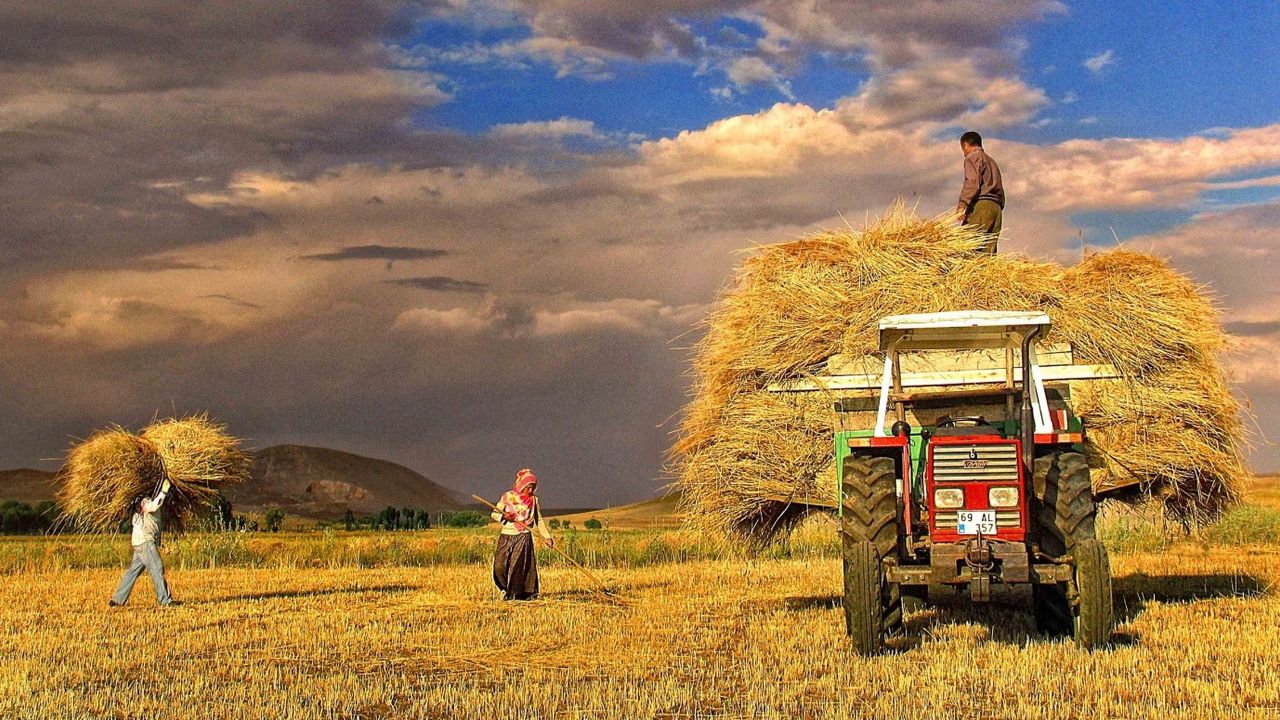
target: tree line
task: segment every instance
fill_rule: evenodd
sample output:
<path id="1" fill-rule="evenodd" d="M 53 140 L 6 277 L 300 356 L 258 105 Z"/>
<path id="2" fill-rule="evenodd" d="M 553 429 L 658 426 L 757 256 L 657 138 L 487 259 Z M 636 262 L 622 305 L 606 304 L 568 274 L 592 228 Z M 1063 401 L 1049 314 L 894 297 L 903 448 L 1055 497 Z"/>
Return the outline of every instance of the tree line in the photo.
<path id="1" fill-rule="evenodd" d="M 436 526 L 454 528 L 483 527 L 490 522 L 489 514 L 473 510 L 443 510 L 433 513 L 427 509 L 389 506 L 377 513 L 359 516 L 349 509 L 338 522 L 321 522 L 321 526 L 337 526 L 349 530 L 395 531 L 428 529 Z M 61 518 L 60 508 L 52 501 L 43 501 L 34 505 L 10 500 L 0 503 L 0 534 L 43 534 L 75 530 L 57 521 Z M 219 495 L 207 513 L 196 519 L 192 529 L 203 531 L 276 532 L 282 529 L 286 513 L 281 507 L 270 507 L 264 513 L 262 522 L 234 513 L 231 502 Z M 599 529 L 603 525 L 593 517 L 584 523 L 586 529 Z M 128 533 L 131 523 L 130 518 L 123 518 L 119 530 Z M 554 529 L 562 528 L 560 521 L 553 519 L 548 524 Z M 570 524 L 566 521 L 562 526 L 569 530 Z"/>

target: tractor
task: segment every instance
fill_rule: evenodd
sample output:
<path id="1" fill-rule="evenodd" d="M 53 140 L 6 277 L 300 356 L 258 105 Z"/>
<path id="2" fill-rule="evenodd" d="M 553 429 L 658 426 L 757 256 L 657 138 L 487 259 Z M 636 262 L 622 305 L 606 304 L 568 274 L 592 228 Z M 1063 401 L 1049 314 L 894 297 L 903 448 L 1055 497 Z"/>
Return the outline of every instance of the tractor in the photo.
<path id="1" fill-rule="evenodd" d="M 1116 376 L 1110 366 L 1076 365 L 1068 359 L 1042 368 L 1036 346 L 1050 331 L 1050 317 L 1038 312 L 966 311 L 885 317 L 879 324 L 879 346 L 883 359 L 875 405 L 848 397 L 836 403 L 835 449 L 844 576 L 843 602 L 848 635 L 858 653 L 875 655 L 902 628 L 904 615 L 947 586 L 966 592 L 973 603 L 988 602 L 994 587 L 1030 584 L 1037 630 L 1054 635 L 1071 637 L 1084 648 L 1106 645 L 1114 625 L 1108 552 L 1095 536 L 1096 504 L 1083 446 L 1085 427 L 1069 408 L 1069 383 L 1046 388 L 1046 380 L 1087 380 Z M 866 381 L 863 401 L 873 399 Z M 904 360 L 915 365 L 904 373 Z M 874 412 L 874 427 L 865 427 Z"/>

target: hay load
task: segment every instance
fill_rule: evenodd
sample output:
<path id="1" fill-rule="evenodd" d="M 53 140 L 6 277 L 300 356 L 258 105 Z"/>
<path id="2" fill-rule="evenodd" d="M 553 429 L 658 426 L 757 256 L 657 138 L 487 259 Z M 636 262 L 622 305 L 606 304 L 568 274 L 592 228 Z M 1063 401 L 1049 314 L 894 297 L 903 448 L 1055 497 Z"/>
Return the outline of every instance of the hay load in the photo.
<path id="1" fill-rule="evenodd" d="M 1153 496 L 1163 501 L 1170 516 L 1188 523 L 1213 518 L 1236 499 L 1247 473 L 1242 459 L 1243 423 L 1218 358 L 1227 343 L 1214 305 L 1195 284 L 1156 258 L 1122 249 L 1096 254 L 1071 268 L 1018 256 L 977 254 L 983 236 L 946 219 L 923 220 L 900 204 L 861 232 L 828 232 L 760 249 L 745 262 L 709 317 L 693 361 L 694 386 L 672 451 L 673 471 L 691 523 L 716 534 L 762 543 L 793 526 L 809 509 L 804 502 L 835 502 L 835 472 L 831 446 L 833 394 L 821 392 L 781 395 L 763 390 L 770 383 L 820 373 L 831 356 L 864 357 L 878 350 L 878 320 L 887 315 L 965 310 L 1041 310 L 1054 320 L 1048 343 L 1070 343 L 1079 362 L 1113 364 L 1123 378 L 1072 385 L 1073 405 L 1086 424 L 1093 484 L 1099 496 L 1131 501 Z"/>
<path id="2" fill-rule="evenodd" d="M 57 496 L 65 518 L 77 529 L 94 532 L 112 530 L 131 515 L 138 496 L 154 494 L 166 476 L 173 486 L 162 510 L 170 528 L 180 529 L 193 515 L 206 509 L 216 500 L 220 487 L 246 480 L 249 475 L 249 458 L 239 447 L 239 440 L 228 435 L 224 426 L 214 423 L 204 414 L 184 418 L 159 420 L 136 435 L 118 426 L 96 432 L 70 450 L 58 478 L 61 486 Z"/>

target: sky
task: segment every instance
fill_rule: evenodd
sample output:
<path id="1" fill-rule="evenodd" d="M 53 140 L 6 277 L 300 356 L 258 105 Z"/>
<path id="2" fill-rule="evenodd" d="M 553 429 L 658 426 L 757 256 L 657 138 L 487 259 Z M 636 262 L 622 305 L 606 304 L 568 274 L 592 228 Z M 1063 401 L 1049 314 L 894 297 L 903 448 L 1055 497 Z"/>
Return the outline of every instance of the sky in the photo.
<path id="1" fill-rule="evenodd" d="M 902 196 L 928 217 L 953 208 L 962 177 L 958 133 L 978 129 L 1003 171 L 1009 198 L 1000 250 L 1066 262 L 1116 244 L 1158 254 L 1214 292 L 1235 342 L 1227 363 L 1259 430 L 1280 425 L 1280 296 L 1272 289 L 1280 250 L 1280 6 L 1272 2 L 1151 3 L 810 0 L 337 0 L 333 2 L 105 0 L 92 3 L 0 3 L 0 331 L 0 466 L 56 469 L 70 440 L 112 423 L 136 428 L 155 416 L 206 410 L 255 448 L 286 442 L 327 446 L 399 462 L 455 490 L 501 490 L 518 467 L 534 467 L 555 506 L 616 504 L 654 496 L 667 481 L 661 465 L 688 388 L 689 345 L 746 248 L 866 220 Z M 1280 470 L 1280 450 L 1260 431 L 1250 458 L 1256 470 Z"/>

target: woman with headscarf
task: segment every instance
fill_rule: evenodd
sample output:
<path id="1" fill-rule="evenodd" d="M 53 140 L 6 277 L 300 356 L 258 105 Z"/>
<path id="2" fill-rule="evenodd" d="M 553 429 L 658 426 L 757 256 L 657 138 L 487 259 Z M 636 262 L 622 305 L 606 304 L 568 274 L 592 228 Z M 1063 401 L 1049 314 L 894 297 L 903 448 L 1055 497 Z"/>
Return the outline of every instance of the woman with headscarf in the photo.
<path id="1" fill-rule="evenodd" d="M 537 478 L 530 469 L 525 468 L 517 472 L 513 490 L 504 493 L 491 517 L 502 525 L 494 562 L 494 582 L 503 591 L 505 600 L 523 600 L 536 599 L 539 591 L 539 582 L 531 530 L 535 527 L 548 546 L 554 546 L 554 541 L 543 520 L 539 502 L 536 496 Z"/>

